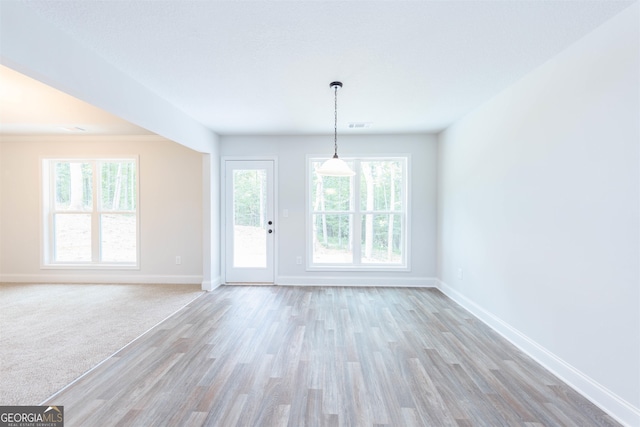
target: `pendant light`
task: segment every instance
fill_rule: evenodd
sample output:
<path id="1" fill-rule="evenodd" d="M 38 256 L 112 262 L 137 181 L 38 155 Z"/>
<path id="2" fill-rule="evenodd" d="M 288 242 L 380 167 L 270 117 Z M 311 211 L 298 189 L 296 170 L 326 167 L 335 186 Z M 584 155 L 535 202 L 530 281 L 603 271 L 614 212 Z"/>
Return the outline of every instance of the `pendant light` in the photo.
<path id="1" fill-rule="evenodd" d="M 348 177 L 356 175 L 343 160 L 338 158 L 337 149 L 337 90 L 343 86 L 342 82 L 336 81 L 329 84 L 334 91 L 334 154 L 332 158 L 324 162 L 317 171 L 318 174 L 324 176 L 329 176 Z"/>

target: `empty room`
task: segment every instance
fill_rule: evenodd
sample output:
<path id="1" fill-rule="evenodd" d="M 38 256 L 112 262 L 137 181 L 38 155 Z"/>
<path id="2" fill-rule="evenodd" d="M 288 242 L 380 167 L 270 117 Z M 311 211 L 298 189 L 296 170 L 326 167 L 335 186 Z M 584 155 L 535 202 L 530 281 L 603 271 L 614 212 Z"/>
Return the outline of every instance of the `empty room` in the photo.
<path id="1" fill-rule="evenodd" d="M 0 425 L 41 418 L 56 426 L 640 426 L 640 3 L 636 0 L 372 1 L 0 0 Z"/>

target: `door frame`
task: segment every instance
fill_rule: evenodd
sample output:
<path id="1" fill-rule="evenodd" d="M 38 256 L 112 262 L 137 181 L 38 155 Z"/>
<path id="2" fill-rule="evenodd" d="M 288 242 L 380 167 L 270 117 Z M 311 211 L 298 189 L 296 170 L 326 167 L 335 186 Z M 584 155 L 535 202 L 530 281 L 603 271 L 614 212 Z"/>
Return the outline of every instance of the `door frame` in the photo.
<path id="1" fill-rule="evenodd" d="M 220 214 L 221 218 L 220 225 L 220 235 L 221 239 L 220 246 L 220 262 L 222 283 L 226 285 L 227 255 L 227 192 L 226 167 L 227 161 L 273 161 L 273 204 L 275 228 L 273 254 L 273 269 L 274 275 L 272 284 L 274 284 L 278 275 L 279 219 L 278 198 L 278 160 L 276 155 L 268 155 L 266 156 L 221 156 L 220 161 Z"/>

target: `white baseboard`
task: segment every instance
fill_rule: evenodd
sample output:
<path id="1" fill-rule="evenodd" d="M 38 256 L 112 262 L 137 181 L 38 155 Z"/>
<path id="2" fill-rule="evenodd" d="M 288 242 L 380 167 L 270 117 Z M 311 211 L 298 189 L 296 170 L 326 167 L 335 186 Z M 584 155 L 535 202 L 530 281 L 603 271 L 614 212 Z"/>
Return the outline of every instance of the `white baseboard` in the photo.
<path id="1" fill-rule="evenodd" d="M 222 285 L 222 281 L 221 276 L 219 276 L 210 281 L 203 281 L 201 287 L 203 291 L 207 291 L 209 292 L 213 290 Z"/>
<path id="2" fill-rule="evenodd" d="M 371 287 L 437 287 L 437 278 L 426 277 L 416 278 L 386 277 L 372 277 L 362 276 L 358 277 L 348 276 L 319 276 L 315 277 L 299 276 L 278 276 L 275 283 L 278 285 L 289 286 L 348 286 Z"/>
<path id="3" fill-rule="evenodd" d="M 475 303 L 459 292 L 440 280 L 437 280 L 437 287 L 446 295 L 486 324 L 559 378 L 625 426 L 640 426 L 640 408 L 635 407 L 563 360 L 513 327 Z"/>
<path id="4" fill-rule="evenodd" d="M 0 283 L 94 283 L 101 284 L 110 283 L 143 284 L 202 284 L 202 276 L 196 275 L 127 275 L 105 274 L 5 274 L 0 276 Z"/>

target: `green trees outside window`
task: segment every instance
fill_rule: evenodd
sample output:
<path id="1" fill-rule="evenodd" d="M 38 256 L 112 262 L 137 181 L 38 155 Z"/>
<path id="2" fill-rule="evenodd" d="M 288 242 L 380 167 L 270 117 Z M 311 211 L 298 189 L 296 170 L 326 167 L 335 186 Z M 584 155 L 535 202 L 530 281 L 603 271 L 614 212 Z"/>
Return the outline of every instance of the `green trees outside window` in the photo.
<path id="1" fill-rule="evenodd" d="M 45 259 L 47 264 L 136 264 L 138 240 L 137 213 L 138 187 L 137 176 L 137 159 L 48 159 L 44 161 L 45 225 Z"/>
<path id="2" fill-rule="evenodd" d="M 310 159 L 310 209 L 312 266 L 333 265 L 378 266 L 382 265 L 401 266 L 406 265 L 406 228 L 407 158 L 379 159 L 368 158 L 347 160 L 348 165 L 357 173 L 354 177 L 339 177 L 321 176 L 316 172 L 322 163 L 321 159 Z"/>

